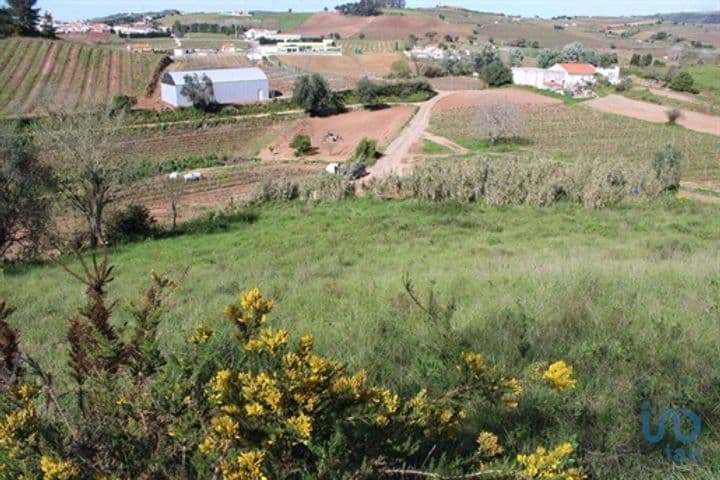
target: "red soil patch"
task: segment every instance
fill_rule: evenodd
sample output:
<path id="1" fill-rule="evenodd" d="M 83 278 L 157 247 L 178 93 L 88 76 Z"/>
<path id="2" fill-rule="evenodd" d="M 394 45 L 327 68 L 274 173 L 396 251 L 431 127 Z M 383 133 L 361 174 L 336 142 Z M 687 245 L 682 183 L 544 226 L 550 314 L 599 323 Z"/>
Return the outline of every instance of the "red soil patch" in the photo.
<path id="1" fill-rule="evenodd" d="M 445 23 L 434 17 L 417 15 L 382 15 L 375 17 L 364 17 L 344 16 L 337 13 L 318 13 L 313 15 L 304 23 L 292 30 L 292 32 L 315 36 L 327 35 L 331 33 L 338 33 L 344 38 L 356 36 L 363 32 L 368 39 L 392 39 L 405 38 L 412 33 L 420 37 L 429 31 L 434 31 L 441 35 L 449 34 L 454 35 L 468 35 L 471 31 L 470 24 L 453 24 Z"/>
<path id="2" fill-rule="evenodd" d="M 414 108 L 409 106 L 399 106 L 375 111 L 360 110 L 324 118 L 307 118 L 300 122 L 292 129 L 287 131 L 261 152 L 260 157 L 264 160 L 283 160 L 295 158 L 289 144 L 296 135 L 303 134 L 310 136 L 312 145 L 319 150 L 314 156 L 329 161 L 343 161 L 352 155 L 359 142 L 366 137 L 377 141 L 379 146 L 387 145 L 399 132 L 413 113 Z M 339 134 L 342 140 L 332 145 L 322 143 L 322 139 L 329 133 Z"/>
<path id="3" fill-rule="evenodd" d="M 384 77 L 390 74 L 392 64 L 402 58 L 399 54 L 391 53 L 377 53 L 358 56 L 343 56 L 300 55 L 284 56 L 280 58 L 283 63 L 309 71 L 330 75 L 344 76 L 353 78 L 372 77 Z"/>
<path id="4" fill-rule="evenodd" d="M 71 41 L 88 43 L 95 44 L 106 42 L 110 40 L 111 35 L 109 32 L 103 33 L 95 33 L 89 32 L 87 33 L 75 33 L 63 35 L 61 38 Z"/>
<path id="5" fill-rule="evenodd" d="M 507 101 L 513 104 L 523 107 L 536 107 L 550 105 L 561 104 L 560 100 L 548 97 L 531 92 L 518 89 L 509 88 L 505 89 L 494 89 L 455 93 L 448 96 L 439 101 L 433 111 L 443 111 L 491 105 L 499 101 Z"/>
<path id="6" fill-rule="evenodd" d="M 616 95 L 609 95 L 609 96 L 595 99 L 585 103 L 588 106 L 604 112 L 616 114 L 657 123 L 663 123 L 667 122 L 667 117 L 666 113 L 670 108 L 663 106 L 630 99 Z M 682 116 L 677 123 L 689 129 L 712 134 L 720 135 L 720 117 L 684 110 L 682 110 Z"/>

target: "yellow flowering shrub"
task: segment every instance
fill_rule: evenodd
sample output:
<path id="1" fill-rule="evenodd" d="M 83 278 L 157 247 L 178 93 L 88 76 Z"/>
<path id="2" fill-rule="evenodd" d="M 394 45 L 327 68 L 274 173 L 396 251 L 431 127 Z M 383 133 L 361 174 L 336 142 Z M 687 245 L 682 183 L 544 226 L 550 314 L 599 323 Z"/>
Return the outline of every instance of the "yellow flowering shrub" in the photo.
<path id="1" fill-rule="evenodd" d="M 572 367 L 567 365 L 564 361 L 558 361 L 551 364 L 542 377 L 547 380 L 554 389 L 560 391 L 575 388 L 577 382 L 572 378 L 573 372 Z"/>
<path id="2" fill-rule="evenodd" d="M 570 455 L 574 452 L 574 447 L 569 443 L 564 443 L 548 451 L 542 447 L 538 447 L 534 454 L 522 455 L 517 455 L 517 462 L 523 467 L 522 473 L 528 478 L 532 479 L 553 480 L 581 480 L 587 477 L 577 468 L 574 467 Z"/>
<path id="3" fill-rule="evenodd" d="M 40 461 L 40 467 L 43 474 L 43 480 L 71 480 L 77 477 L 80 472 L 74 461 L 56 461 L 49 457 L 43 456 Z"/>
<path id="4" fill-rule="evenodd" d="M 164 354 L 156 337 L 163 289 L 174 285 L 167 277 L 153 274 L 154 286 L 147 292 L 134 317 L 138 326 L 132 333 L 113 330 L 112 311 L 104 302 L 110 267 L 103 263 L 93 270 L 105 280 L 89 277 L 88 304 L 80 311 L 83 317 L 70 322 L 70 365 L 77 389 L 60 395 L 77 402 L 74 410 L 64 410 L 42 371 L 30 382 L 27 375 L 9 375 L 0 368 L 0 478 L 58 480 L 89 480 L 129 478 L 255 480 L 282 480 L 288 478 L 377 478 L 398 475 L 392 468 L 446 461 L 462 473 L 476 467 L 500 476 L 549 480 L 579 480 L 585 477 L 571 459 L 574 450 L 570 444 L 515 457 L 518 441 L 510 434 L 504 444 L 494 432 L 472 430 L 481 422 L 501 415 L 511 419 L 535 388 L 566 390 L 576 387 L 572 368 L 563 362 L 552 363 L 541 379 L 513 376 L 500 369 L 480 353 L 452 351 L 458 365 L 447 372 L 447 386 L 402 393 L 374 383 L 366 369 L 352 369 L 317 352 L 313 335 L 305 335 L 293 341 L 289 332 L 269 325 L 274 305 L 258 288 L 242 293 L 237 303 L 224 308 L 236 336 L 226 343 L 203 323 L 187 334 L 188 348 L 180 355 Z M 9 330 L 0 314 L 0 340 Z M 470 438 L 475 438 L 476 448 L 466 448 Z"/>

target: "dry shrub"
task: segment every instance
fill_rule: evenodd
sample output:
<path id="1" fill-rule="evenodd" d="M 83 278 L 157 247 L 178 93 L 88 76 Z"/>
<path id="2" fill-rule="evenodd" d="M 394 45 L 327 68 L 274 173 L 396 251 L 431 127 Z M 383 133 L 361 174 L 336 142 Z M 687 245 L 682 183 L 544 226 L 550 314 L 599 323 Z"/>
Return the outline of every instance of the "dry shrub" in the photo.
<path id="1" fill-rule="evenodd" d="M 516 105 L 511 103 L 508 99 L 503 99 L 479 109 L 474 120 L 474 126 L 475 130 L 481 132 L 491 140 L 492 144 L 503 140 L 510 141 L 520 139 L 524 135 L 526 122 L 525 115 L 523 111 Z"/>
<path id="2" fill-rule="evenodd" d="M 339 200 L 354 197 L 355 193 L 355 184 L 339 176 L 323 175 L 312 180 L 302 183 L 285 179 L 277 180 L 269 180 L 261 184 L 257 189 L 252 197 L 252 201 L 258 203 L 273 201 L 286 201 L 299 199 L 304 200 Z"/>
<path id="3" fill-rule="evenodd" d="M 495 161 L 490 164 L 490 168 L 485 188 L 485 200 L 488 205 L 499 205 L 520 204 L 524 203 L 528 195 L 528 184 L 530 173 L 530 166 L 524 164 L 515 159 L 509 160 Z"/>
<path id="4" fill-rule="evenodd" d="M 492 159 L 478 158 L 470 160 L 450 160 L 451 166 L 445 161 L 429 163 L 420 166 L 407 176 L 392 176 L 370 182 L 366 189 L 369 195 L 385 198 L 412 198 L 431 201 L 484 202 L 489 205 L 527 204 L 534 206 L 546 206 L 564 200 L 582 203 L 591 208 L 600 208 L 629 198 L 651 199 L 656 197 L 663 191 L 650 165 L 627 165 L 619 161 L 580 162 L 570 166 L 553 160 L 543 159 L 524 161 L 513 159 Z"/>

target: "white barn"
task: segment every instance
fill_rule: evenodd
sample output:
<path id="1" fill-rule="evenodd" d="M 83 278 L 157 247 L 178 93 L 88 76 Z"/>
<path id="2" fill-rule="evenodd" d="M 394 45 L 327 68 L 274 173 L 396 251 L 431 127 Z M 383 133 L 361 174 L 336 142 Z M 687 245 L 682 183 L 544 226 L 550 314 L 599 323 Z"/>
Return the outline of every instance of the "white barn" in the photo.
<path id="1" fill-rule="evenodd" d="M 161 95 L 163 101 L 176 107 L 185 107 L 192 106 L 192 102 L 180 93 L 185 83 L 185 76 L 189 75 L 201 78 L 205 75 L 209 77 L 213 85 L 215 97 L 215 101 L 221 104 L 232 104 L 262 101 L 268 100 L 270 94 L 268 77 L 260 68 L 238 68 L 234 69 L 226 69 L 168 72 L 163 75 L 161 82 Z"/>

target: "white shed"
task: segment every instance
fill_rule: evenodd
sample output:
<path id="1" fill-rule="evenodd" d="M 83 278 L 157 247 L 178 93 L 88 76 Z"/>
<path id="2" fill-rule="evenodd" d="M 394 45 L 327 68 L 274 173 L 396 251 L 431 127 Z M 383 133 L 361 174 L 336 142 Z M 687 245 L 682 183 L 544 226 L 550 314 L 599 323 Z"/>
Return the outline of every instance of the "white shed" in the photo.
<path id="1" fill-rule="evenodd" d="M 163 75 L 161 83 L 161 93 L 163 101 L 177 107 L 192 106 L 191 100 L 180 94 L 187 75 L 193 76 L 197 75 L 200 79 L 205 75 L 211 79 L 214 89 L 215 101 L 221 104 L 231 104 L 264 101 L 269 99 L 269 80 L 265 73 L 259 68 L 238 68 L 234 69 L 224 69 L 168 72 Z"/>

